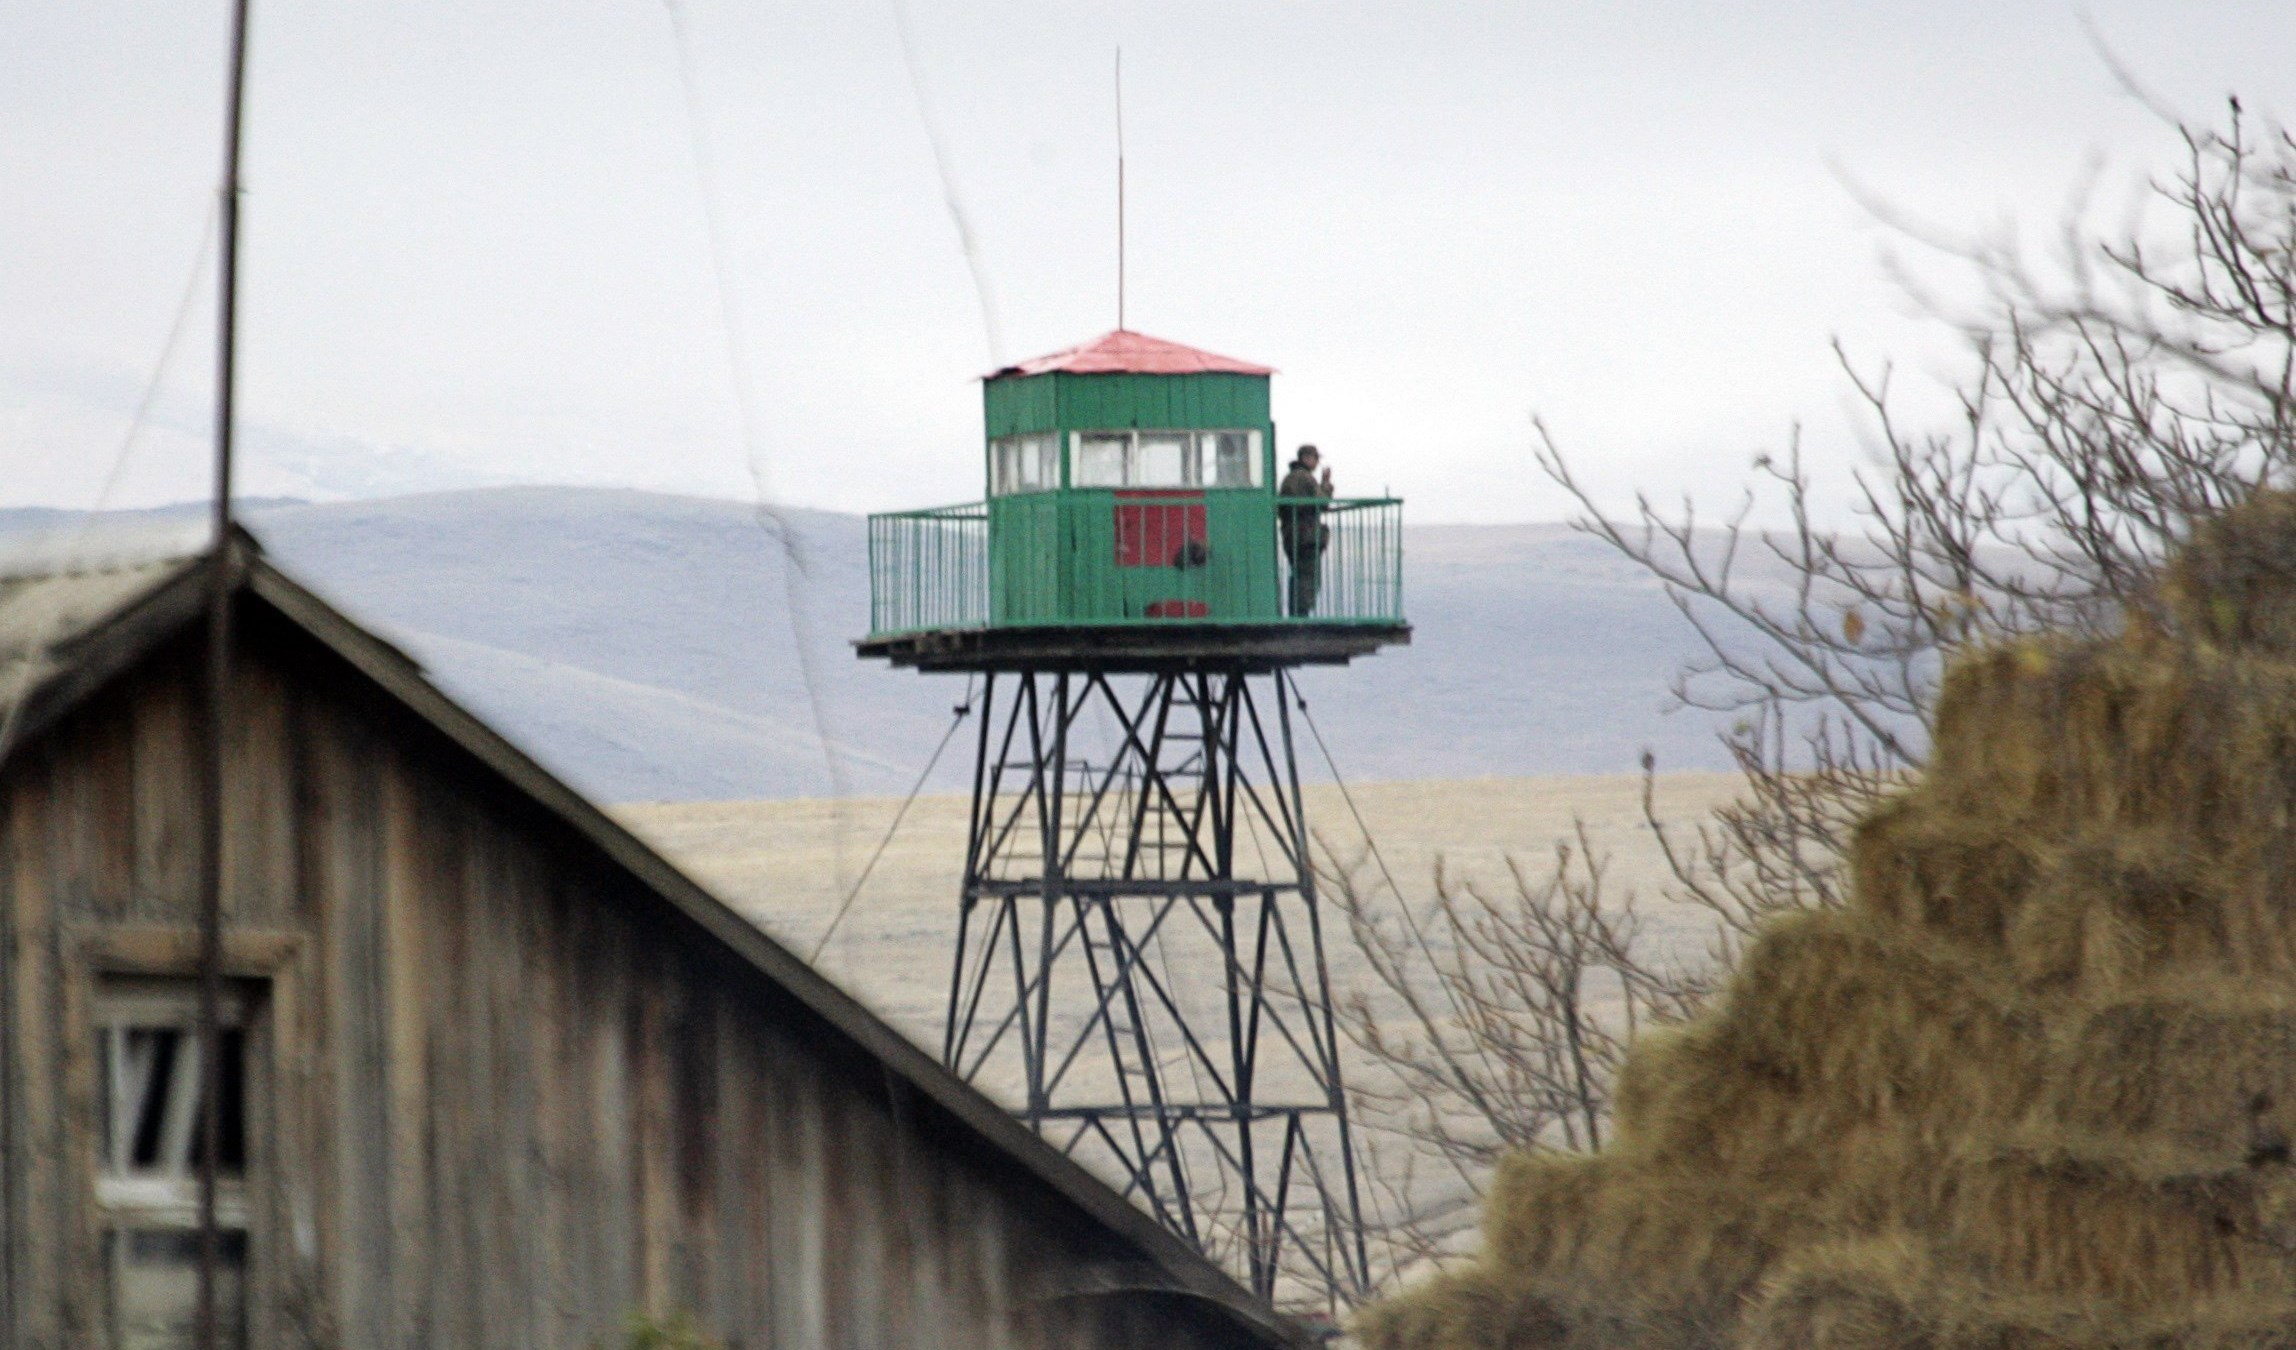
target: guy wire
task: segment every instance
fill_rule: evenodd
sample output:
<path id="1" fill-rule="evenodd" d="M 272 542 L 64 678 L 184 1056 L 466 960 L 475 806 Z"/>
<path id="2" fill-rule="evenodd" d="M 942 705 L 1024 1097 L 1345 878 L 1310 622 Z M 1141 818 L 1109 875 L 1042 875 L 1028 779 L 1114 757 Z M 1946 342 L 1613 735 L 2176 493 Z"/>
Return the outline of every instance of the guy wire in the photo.
<path id="1" fill-rule="evenodd" d="M 928 780 L 939 759 L 972 709 L 973 679 L 969 675 L 964 701 L 955 707 L 952 721 L 904 799 L 868 861 L 837 908 L 830 922 L 807 956 L 808 964 L 817 963 L 829 942 L 851 910 L 863 887 L 892 840 L 906 815 Z"/>

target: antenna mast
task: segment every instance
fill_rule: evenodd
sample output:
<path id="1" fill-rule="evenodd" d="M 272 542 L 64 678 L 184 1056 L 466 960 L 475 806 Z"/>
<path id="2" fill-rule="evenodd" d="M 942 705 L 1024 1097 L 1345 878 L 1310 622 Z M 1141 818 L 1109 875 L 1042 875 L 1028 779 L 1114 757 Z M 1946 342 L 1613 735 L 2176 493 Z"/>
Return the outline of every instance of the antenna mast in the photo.
<path id="1" fill-rule="evenodd" d="M 1115 112 L 1117 155 L 1117 327 L 1121 332 L 1125 327 L 1125 163 L 1122 108 L 1122 80 L 1121 47 L 1117 46 L 1115 56 Z"/>
<path id="2" fill-rule="evenodd" d="M 231 675 L 232 509 L 238 234 L 241 150 L 249 0 L 235 0 L 232 11 L 219 239 L 219 286 L 213 524 L 210 558 L 200 756 L 202 856 L 199 883 L 199 929 L 197 1026 L 202 1140 L 198 1170 L 198 1292 L 195 1343 L 202 1350 L 216 1350 L 225 1343 L 218 1297 L 221 1248 L 217 1209 L 222 1067 L 221 1041 L 224 764 Z"/>

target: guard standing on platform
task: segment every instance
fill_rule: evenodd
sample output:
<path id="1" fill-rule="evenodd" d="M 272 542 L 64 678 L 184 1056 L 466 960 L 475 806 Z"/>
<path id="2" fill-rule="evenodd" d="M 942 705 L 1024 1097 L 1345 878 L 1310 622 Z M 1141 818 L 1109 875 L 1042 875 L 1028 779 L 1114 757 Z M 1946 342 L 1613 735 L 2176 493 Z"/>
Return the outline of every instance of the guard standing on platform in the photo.
<path id="1" fill-rule="evenodd" d="M 1296 499 L 1328 499 L 1334 494 L 1330 469 L 1321 467 L 1319 450 L 1314 444 L 1302 444 L 1278 490 L 1279 538 L 1291 571 L 1287 612 L 1293 617 L 1307 617 L 1314 611 L 1320 586 L 1320 564 L 1329 536 L 1329 527 L 1321 522 L 1322 506 L 1303 504 Z"/>

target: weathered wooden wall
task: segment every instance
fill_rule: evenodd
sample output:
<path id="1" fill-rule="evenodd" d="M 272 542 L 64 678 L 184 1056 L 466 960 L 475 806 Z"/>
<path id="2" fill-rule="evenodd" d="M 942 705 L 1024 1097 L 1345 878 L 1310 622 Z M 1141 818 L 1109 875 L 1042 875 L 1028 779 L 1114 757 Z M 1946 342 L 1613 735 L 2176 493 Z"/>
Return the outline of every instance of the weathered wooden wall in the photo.
<path id="1" fill-rule="evenodd" d="M 1239 1332 L 1182 1296 L 1107 1291 L 1140 1281 L 1138 1257 L 1038 1181 L 1001 1165 L 943 1113 L 600 852 L 284 622 L 258 613 L 245 622 L 227 816 L 228 961 L 268 990 L 257 1037 L 252 1298 L 258 1345 L 363 1347 L 612 1345 L 631 1310 L 680 1310 L 739 1347 L 1025 1347 L 1235 1344 Z M 24 1348 L 94 1345 L 100 1308 L 90 991 L 103 971 L 190 972 L 196 883 L 191 648 L 169 647 L 22 748 L 0 779 L 0 1170 L 6 1224 L 0 1326 Z"/>

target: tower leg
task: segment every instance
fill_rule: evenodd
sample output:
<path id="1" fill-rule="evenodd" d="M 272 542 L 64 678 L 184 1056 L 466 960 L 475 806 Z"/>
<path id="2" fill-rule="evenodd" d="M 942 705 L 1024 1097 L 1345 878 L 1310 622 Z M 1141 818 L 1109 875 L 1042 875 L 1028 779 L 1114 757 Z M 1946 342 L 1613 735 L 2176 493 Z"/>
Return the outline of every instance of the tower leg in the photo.
<path id="1" fill-rule="evenodd" d="M 1292 741 L 1288 674 L 1240 668 L 1123 677 L 1090 670 L 990 674 L 983 694 L 968 851 L 942 1055 L 951 1068 L 1008 1103 L 1037 1130 L 1263 1294 L 1295 1305 L 1342 1306 L 1368 1284 L 1361 1202 L 1305 809 Z"/>

